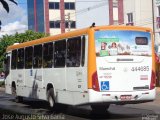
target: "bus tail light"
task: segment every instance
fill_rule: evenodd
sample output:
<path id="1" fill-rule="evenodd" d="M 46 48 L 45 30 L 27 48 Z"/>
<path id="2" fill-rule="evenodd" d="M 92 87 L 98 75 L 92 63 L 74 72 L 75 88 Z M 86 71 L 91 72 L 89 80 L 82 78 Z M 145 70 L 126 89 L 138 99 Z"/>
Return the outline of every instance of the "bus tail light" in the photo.
<path id="1" fill-rule="evenodd" d="M 152 71 L 151 77 L 150 90 L 154 89 L 155 87 L 155 85 L 156 75 L 154 71 Z"/>
<path id="2" fill-rule="evenodd" d="M 92 89 L 96 91 L 100 91 L 99 86 L 98 78 L 97 73 L 96 71 L 92 76 Z"/>

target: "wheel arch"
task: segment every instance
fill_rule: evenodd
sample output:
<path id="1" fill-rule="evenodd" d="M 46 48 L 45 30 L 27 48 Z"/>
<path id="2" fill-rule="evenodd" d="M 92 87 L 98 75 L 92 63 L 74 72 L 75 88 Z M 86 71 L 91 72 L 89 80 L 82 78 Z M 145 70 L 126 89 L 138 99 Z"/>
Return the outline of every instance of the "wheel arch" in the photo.
<path id="1" fill-rule="evenodd" d="M 15 81 L 12 81 L 11 87 L 14 87 L 16 90 L 16 85 Z"/>
<path id="2" fill-rule="evenodd" d="M 49 89 L 53 88 L 54 96 L 55 99 L 56 97 L 56 93 L 55 88 L 53 84 L 54 83 L 48 83 L 46 89 L 46 95 L 47 97 L 47 93 Z"/>

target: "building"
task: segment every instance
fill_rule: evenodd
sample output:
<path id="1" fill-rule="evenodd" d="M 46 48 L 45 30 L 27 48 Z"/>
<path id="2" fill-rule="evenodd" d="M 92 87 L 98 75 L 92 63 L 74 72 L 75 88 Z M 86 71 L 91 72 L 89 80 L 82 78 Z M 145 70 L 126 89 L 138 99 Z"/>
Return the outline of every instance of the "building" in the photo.
<path id="1" fill-rule="evenodd" d="M 120 25 L 124 23 L 124 19 L 123 6 L 123 0 L 109 0 L 109 25 Z"/>
<path id="2" fill-rule="evenodd" d="M 153 0 L 124 0 L 123 4 L 124 6 L 124 23 L 127 25 L 132 25 L 145 27 L 149 27 L 153 29 L 154 29 L 153 16 L 153 11 L 152 6 L 153 8 L 152 1 Z"/>
<path id="3" fill-rule="evenodd" d="M 75 13 L 75 0 L 27 0 L 28 12 L 28 28 L 29 30 L 33 30 L 38 32 L 42 32 L 49 33 L 52 35 L 54 35 L 66 32 L 72 30 L 74 30 L 76 27 L 76 19 L 75 14 L 73 17 L 72 14 Z"/>
<path id="4" fill-rule="evenodd" d="M 158 47 L 159 45 L 160 46 L 160 4 L 160 0 L 153 0 L 154 8 L 154 19 L 155 33 L 155 38 L 157 41 Z M 159 50 L 157 50 L 159 53 L 158 53 L 160 57 L 160 54 L 160 47 L 159 48 Z"/>

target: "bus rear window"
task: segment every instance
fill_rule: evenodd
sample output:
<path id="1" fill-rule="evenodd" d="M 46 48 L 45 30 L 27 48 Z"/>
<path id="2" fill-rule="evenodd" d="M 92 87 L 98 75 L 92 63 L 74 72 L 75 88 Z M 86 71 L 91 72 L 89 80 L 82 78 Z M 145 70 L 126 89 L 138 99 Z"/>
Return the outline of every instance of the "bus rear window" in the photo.
<path id="1" fill-rule="evenodd" d="M 125 55 L 142 56 L 151 56 L 151 38 L 151 34 L 148 32 L 139 31 L 125 30 L 105 30 L 103 31 L 96 31 L 95 33 L 96 51 L 96 55 L 97 57 L 114 56 Z"/>
<path id="2" fill-rule="evenodd" d="M 135 39 L 136 45 L 148 45 L 148 38 L 146 37 L 136 37 Z"/>

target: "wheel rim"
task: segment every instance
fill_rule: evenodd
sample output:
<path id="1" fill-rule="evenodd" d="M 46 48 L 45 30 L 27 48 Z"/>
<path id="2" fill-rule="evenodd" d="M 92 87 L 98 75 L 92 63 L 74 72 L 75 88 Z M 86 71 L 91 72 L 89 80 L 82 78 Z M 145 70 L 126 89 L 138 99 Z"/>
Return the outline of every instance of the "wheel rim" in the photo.
<path id="1" fill-rule="evenodd" d="M 16 96 L 16 90 L 13 86 L 12 89 L 12 95 Z"/>
<path id="2" fill-rule="evenodd" d="M 52 97 L 50 95 L 49 99 L 49 103 L 52 108 L 54 106 L 54 102 Z"/>

